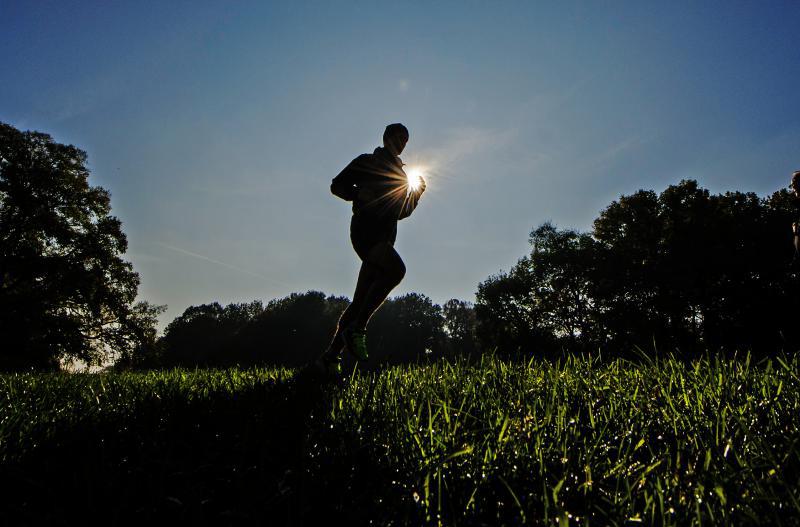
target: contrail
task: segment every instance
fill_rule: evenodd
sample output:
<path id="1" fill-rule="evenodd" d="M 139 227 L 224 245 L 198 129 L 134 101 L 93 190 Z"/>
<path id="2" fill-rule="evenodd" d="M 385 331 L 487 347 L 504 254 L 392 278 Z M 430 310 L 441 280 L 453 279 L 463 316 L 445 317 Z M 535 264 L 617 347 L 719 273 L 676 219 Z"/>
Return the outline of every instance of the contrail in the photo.
<path id="1" fill-rule="evenodd" d="M 287 286 L 287 284 L 270 278 L 255 272 L 244 269 L 231 264 L 212 259 L 206 256 L 199 254 L 177 247 L 160 242 L 156 242 L 156 244 L 162 247 L 190 256 L 230 269 L 258 278 L 272 282 L 283 286 Z"/>

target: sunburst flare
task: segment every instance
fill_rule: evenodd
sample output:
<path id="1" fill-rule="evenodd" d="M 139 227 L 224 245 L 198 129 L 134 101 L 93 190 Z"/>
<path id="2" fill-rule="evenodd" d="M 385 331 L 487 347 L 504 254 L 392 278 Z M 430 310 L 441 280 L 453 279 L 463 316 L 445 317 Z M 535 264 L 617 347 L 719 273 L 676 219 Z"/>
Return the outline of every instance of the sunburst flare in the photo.
<path id="1" fill-rule="evenodd" d="M 421 168 L 417 167 L 413 167 L 407 171 L 408 183 L 410 191 L 416 191 L 420 189 L 423 184 L 424 180 L 424 172 Z"/>

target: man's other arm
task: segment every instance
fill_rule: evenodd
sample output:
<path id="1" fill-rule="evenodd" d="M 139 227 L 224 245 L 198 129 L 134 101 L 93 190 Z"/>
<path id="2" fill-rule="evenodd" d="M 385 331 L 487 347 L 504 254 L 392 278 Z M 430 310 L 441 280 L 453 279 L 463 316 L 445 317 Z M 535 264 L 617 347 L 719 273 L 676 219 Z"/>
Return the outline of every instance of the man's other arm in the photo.
<path id="1" fill-rule="evenodd" d="M 353 201 L 357 198 L 359 190 L 358 183 L 358 171 L 356 167 L 359 158 L 356 158 L 347 165 L 332 181 L 330 189 L 333 194 L 346 201 Z"/>
<path id="2" fill-rule="evenodd" d="M 418 191 L 413 191 L 408 194 L 405 199 L 398 219 L 403 219 L 411 215 L 417 206 L 420 198 L 426 187 L 424 181 Z"/>

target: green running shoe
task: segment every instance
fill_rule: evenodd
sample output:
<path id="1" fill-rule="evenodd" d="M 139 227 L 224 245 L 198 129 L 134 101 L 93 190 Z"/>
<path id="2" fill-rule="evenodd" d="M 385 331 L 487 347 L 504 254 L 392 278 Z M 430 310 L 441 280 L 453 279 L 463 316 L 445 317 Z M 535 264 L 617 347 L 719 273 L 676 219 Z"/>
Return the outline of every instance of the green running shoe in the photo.
<path id="1" fill-rule="evenodd" d="M 343 340 L 348 351 L 352 354 L 360 361 L 368 361 L 368 354 L 366 344 L 366 331 L 362 329 L 358 329 L 351 327 L 347 327 L 342 333 Z"/>

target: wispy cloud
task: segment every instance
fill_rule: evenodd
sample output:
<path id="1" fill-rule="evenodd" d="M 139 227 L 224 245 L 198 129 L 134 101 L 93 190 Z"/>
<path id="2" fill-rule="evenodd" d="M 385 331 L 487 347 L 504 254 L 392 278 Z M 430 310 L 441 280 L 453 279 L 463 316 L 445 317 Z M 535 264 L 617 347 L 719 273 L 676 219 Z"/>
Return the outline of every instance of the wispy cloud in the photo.
<path id="1" fill-rule="evenodd" d="M 596 155 L 587 160 L 583 170 L 595 170 L 604 168 L 624 155 L 648 142 L 648 139 L 637 135 L 634 135 L 617 142 L 602 151 Z"/>
<path id="2" fill-rule="evenodd" d="M 160 242 L 156 242 L 157 245 L 170 250 L 223 267 L 232 270 L 274 283 L 285 287 L 287 284 L 280 281 L 246 269 L 237 266 L 229 263 L 224 262 L 190 251 L 171 245 Z"/>

